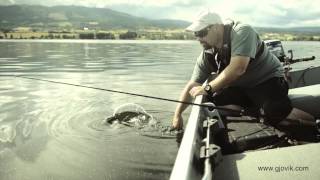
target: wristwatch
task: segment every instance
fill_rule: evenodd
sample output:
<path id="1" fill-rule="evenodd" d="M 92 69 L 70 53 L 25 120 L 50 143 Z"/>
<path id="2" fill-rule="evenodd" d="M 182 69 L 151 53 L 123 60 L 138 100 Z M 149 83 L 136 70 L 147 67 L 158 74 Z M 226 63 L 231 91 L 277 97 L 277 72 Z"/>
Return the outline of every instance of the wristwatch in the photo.
<path id="1" fill-rule="evenodd" d="M 212 88 L 209 84 L 206 84 L 204 88 L 204 89 L 209 96 L 212 96 L 213 95 Z"/>

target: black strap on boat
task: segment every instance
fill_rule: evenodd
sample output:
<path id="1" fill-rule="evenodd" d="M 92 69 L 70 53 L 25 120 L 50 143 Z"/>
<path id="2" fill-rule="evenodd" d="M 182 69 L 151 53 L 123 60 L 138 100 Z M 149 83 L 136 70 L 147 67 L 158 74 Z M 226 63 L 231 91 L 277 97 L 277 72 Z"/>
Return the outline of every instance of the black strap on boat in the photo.
<path id="1" fill-rule="evenodd" d="M 10 75 L 4 75 L 6 76 L 20 78 L 32 80 L 47 82 L 58 84 L 60 84 L 72 86 L 79 87 L 104 91 L 115 93 L 125 94 L 127 95 L 136 96 L 153 99 L 166 101 L 180 103 L 185 104 L 192 105 L 209 108 L 209 110 L 214 110 L 214 109 L 237 113 L 242 114 L 244 113 L 244 111 L 240 111 L 227 108 L 219 107 L 213 105 L 207 104 L 201 104 L 190 102 L 188 102 L 176 100 L 165 98 L 158 97 L 146 95 L 133 93 L 115 90 L 103 88 L 94 87 L 90 86 L 69 83 L 56 81 L 50 80 L 42 79 L 31 77 L 24 76 Z"/>

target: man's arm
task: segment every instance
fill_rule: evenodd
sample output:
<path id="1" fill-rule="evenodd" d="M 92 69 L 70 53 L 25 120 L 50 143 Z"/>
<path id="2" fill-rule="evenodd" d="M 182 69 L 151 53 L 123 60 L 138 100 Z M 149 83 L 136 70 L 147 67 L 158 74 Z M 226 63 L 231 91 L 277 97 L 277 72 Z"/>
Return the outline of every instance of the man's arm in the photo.
<path id="1" fill-rule="evenodd" d="M 218 91 L 224 88 L 229 86 L 231 83 L 235 81 L 239 78 L 245 73 L 250 60 L 250 58 L 245 56 L 235 56 L 231 58 L 230 63 L 221 73 L 218 77 L 213 80 L 209 83 L 212 88 L 213 92 Z"/>
<path id="2" fill-rule="evenodd" d="M 181 129 L 183 125 L 182 112 L 183 114 L 184 110 L 188 107 L 188 104 L 179 103 L 176 108 L 175 113 L 173 118 L 172 123 L 173 128 L 177 129 Z M 190 81 L 189 81 L 183 90 L 180 96 L 179 101 L 190 102 L 191 102 L 192 98 L 190 95 L 189 91 L 194 87 L 199 86 L 201 86 L 201 84 L 196 82 Z"/>
<path id="3" fill-rule="evenodd" d="M 231 58 L 230 63 L 215 79 L 208 83 L 212 87 L 212 91 L 215 92 L 220 90 L 231 85 L 231 83 L 235 81 L 239 78 L 245 73 L 249 63 L 250 59 L 249 57 L 243 56 L 235 56 Z M 196 97 L 194 96 L 201 95 L 207 95 L 207 94 L 202 86 L 196 86 L 198 87 L 193 87 L 190 91 L 191 96 Z"/>

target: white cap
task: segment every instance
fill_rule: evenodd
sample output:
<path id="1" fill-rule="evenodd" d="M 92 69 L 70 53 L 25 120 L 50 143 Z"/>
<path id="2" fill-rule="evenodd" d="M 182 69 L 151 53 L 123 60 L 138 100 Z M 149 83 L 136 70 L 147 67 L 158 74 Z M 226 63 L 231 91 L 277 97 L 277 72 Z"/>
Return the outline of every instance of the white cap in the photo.
<path id="1" fill-rule="evenodd" d="M 208 11 L 210 10 L 207 10 L 200 12 L 191 25 L 186 28 L 187 31 L 191 31 L 194 32 L 199 31 L 210 25 L 217 24 L 223 24 L 223 23 L 219 15 L 213 12 Z"/>

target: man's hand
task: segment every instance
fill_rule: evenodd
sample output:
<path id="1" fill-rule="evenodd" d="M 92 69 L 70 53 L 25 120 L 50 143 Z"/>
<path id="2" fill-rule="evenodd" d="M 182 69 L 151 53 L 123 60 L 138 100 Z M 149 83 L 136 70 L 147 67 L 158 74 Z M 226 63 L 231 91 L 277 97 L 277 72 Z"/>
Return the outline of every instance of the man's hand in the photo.
<path id="1" fill-rule="evenodd" d="M 183 128 L 183 121 L 182 114 L 184 111 L 188 106 L 188 104 L 180 103 L 179 103 L 176 108 L 173 119 L 172 120 L 172 130 L 176 129 L 179 130 Z M 192 99 L 189 92 L 192 88 L 197 86 L 201 86 L 201 84 L 193 81 L 189 81 L 182 92 L 180 96 L 179 101 L 187 102 L 191 102 L 192 100 Z"/>
<path id="2" fill-rule="evenodd" d="M 193 87 L 189 92 L 190 95 L 195 98 L 196 96 L 201 95 L 209 95 L 207 93 L 202 86 L 195 86 L 197 87 Z"/>
<path id="3" fill-rule="evenodd" d="M 173 117 L 172 124 L 172 128 L 178 130 L 182 129 L 183 127 L 183 119 L 181 115 L 176 115 Z"/>

